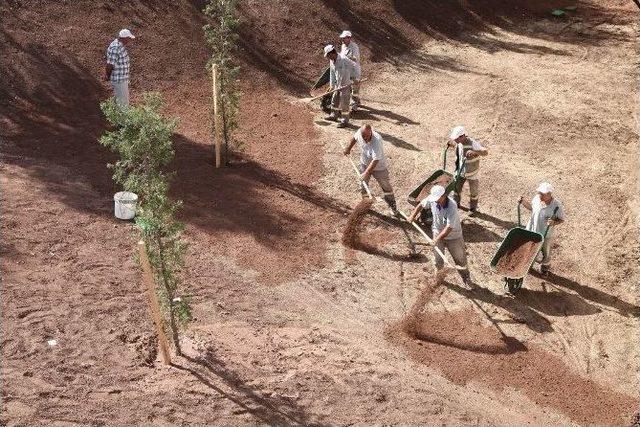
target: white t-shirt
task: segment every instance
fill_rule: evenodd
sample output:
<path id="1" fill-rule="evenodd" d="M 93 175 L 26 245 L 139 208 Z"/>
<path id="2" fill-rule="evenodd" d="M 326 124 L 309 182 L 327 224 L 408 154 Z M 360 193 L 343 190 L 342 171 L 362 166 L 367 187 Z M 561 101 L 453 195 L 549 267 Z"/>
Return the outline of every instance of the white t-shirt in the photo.
<path id="1" fill-rule="evenodd" d="M 361 155 L 360 164 L 366 168 L 373 160 L 379 160 L 374 170 L 377 171 L 387 169 L 387 160 L 383 150 L 383 140 L 380 134 L 376 131 L 372 131 L 372 136 L 369 142 L 365 141 L 362 136 L 362 128 L 355 132 L 353 137 L 357 142 L 361 150 Z"/>
<path id="2" fill-rule="evenodd" d="M 556 219 L 564 220 L 565 214 L 561 203 L 557 199 L 553 198 L 549 205 L 545 204 L 541 199 L 539 193 L 531 200 L 532 214 L 526 229 L 532 231 L 543 234 L 547 226 L 547 221 L 553 217 L 554 217 L 554 209 L 559 208 L 555 214 Z"/>
<path id="3" fill-rule="evenodd" d="M 343 43 L 341 47 L 341 51 L 340 54 L 350 59 L 356 63 L 356 72 L 354 76 L 355 79 L 361 79 L 361 70 L 360 53 L 359 46 L 354 42 L 352 40 L 348 46 Z"/>

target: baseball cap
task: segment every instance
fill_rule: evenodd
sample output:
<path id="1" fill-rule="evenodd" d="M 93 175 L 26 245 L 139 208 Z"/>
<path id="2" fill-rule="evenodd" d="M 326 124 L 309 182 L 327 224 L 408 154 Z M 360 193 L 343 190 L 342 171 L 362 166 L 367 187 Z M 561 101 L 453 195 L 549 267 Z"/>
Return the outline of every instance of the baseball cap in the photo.
<path id="1" fill-rule="evenodd" d="M 457 126 L 451 131 L 450 135 L 450 139 L 453 140 L 454 140 L 463 135 L 466 135 L 466 131 L 464 127 L 462 126 Z"/>
<path id="2" fill-rule="evenodd" d="M 324 47 L 324 57 L 328 57 L 326 56 L 331 52 L 335 50 L 335 47 L 331 44 L 329 44 Z"/>
<path id="3" fill-rule="evenodd" d="M 345 30 L 341 33 L 340 38 L 351 37 L 352 37 L 352 33 L 348 30 Z"/>
<path id="4" fill-rule="evenodd" d="M 135 37 L 129 29 L 123 29 L 119 31 L 118 37 L 121 38 L 128 38 L 135 39 Z"/>
<path id="5" fill-rule="evenodd" d="M 553 189 L 552 185 L 546 182 L 541 182 L 543 183 L 540 183 L 537 189 L 537 192 L 544 194 L 552 193 Z"/>

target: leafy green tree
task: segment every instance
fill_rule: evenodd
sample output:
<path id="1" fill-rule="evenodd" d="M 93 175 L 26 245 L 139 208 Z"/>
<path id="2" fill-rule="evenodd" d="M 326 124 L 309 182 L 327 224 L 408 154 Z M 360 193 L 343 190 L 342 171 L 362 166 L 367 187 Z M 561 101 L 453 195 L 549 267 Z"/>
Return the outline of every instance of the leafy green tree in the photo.
<path id="1" fill-rule="evenodd" d="M 181 354 L 178 332 L 179 325 L 184 325 L 192 318 L 187 295 L 179 296 L 179 273 L 184 264 L 186 245 L 180 238 L 184 227 L 182 223 L 175 220 L 175 213 L 181 206 L 181 202 L 173 200 L 169 197 L 169 182 L 174 175 L 164 170 L 174 157 L 174 151 L 171 137 L 177 125 L 177 120 L 168 120 L 160 114 L 162 99 L 158 93 L 144 93 L 142 105 L 121 109 L 112 98 L 102 103 L 101 108 L 107 119 L 116 129 L 106 132 L 100 139 L 100 143 L 118 154 L 119 158 L 116 163 L 108 166 L 113 170 L 113 179 L 127 191 L 135 192 L 139 198 L 135 221 L 145 242 L 157 286 L 157 291 L 163 308 L 165 325 L 168 325 L 177 355 Z"/>
<path id="2" fill-rule="evenodd" d="M 211 50 L 212 54 L 207 66 L 210 76 L 212 64 L 216 64 L 219 73 L 220 97 L 219 101 L 222 120 L 222 133 L 228 153 L 229 140 L 235 142 L 235 146 L 239 148 L 239 141 L 233 140 L 232 135 L 238 126 L 238 117 L 240 92 L 237 86 L 237 82 L 240 69 L 234 62 L 233 56 L 237 49 L 239 20 L 236 16 L 236 11 L 239 0 L 209 0 L 204 9 L 205 14 L 212 22 L 203 26 L 205 38 Z"/>

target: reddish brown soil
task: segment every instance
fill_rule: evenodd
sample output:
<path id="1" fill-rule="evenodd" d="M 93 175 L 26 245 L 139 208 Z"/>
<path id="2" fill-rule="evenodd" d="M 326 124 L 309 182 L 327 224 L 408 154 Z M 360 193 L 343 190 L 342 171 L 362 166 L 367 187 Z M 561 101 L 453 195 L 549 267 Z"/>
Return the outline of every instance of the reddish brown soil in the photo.
<path id="1" fill-rule="evenodd" d="M 582 378 L 567 367 L 564 360 L 500 333 L 499 329 L 480 325 L 477 312 L 469 310 L 460 312 L 429 313 L 417 316 L 412 335 L 406 335 L 406 324 L 400 324 L 388 330 L 388 336 L 391 341 L 405 348 L 409 355 L 417 361 L 437 368 L 456 383 L 463 385 L 471 381 L 478 382 L 499 392 L 512 388 L 522 391 L 537 404 L 562 411 L 579 423 L 606 425 L 624 425 L 629 422 L 628 415 L 638 402 L 626 395 L 610 391 L 589 380 Z M 595 402 L 591 397 L 595 394 L 599 397 Z"/>
<path id="2" fill-rule="evenodd" d="M 413 389 L 385 407 L 362 390 L 378 389 L 368 372 L 371 366 L 389 367 L 389 353 L 372 360 L 357 347 L 361 322 L 370 322 L 372 330 L 380 331 L 370 312 L 385 312 L 388 301 L 358 318 L 363 301 L 357 298 L 370 288 L 345 278 L 339 268 L 319 284 L 304 280 L 330 265 L 327 249 L 346 221 L 349 206 L 320 192 L 324 147 L 318 142 L 311 111 L 289 102 L 290 95 L 304 95 L 326 61 L 320 55 L 321 47 L 344 28 L 353 29 L 364 51 L 365 63 L 384 61 L 425 71 L 467 72 L 447 55 L 415 56 L 412 50 L 425 41 L 446 40 L 486 49 L 483 39 L 495 25 L 521 35 L 527 21 L 546 15 L 555 2 L 485 0 L 459 6 L 449 2 L 377 0 L 306 0 L 242 2 L 241 53 L 242 123 L 236 138 L 245 145 L 227 169 L 214 170 L 209 134 L 209 82 L 203 70 L 208 56 L 202 37 L 202 1 L 131 1 L 57 2 L 41 0 L 7 0 L 0 3 L 0 132 L 2 156 L 2 410 L 0 423 L 11 425 L 86 425 L 315 424 L 315 419 L 329 420 L 331 424 L 373 423 L 377 415 L 411 412 L 415 406 Z M 176 368 L 163 368 L 156 359 L 156 346 L 132 254 L 137 238 L 132 224 L 113 220 L 112 194 L 117 190 L 105 165 L 115 158 L 95 142 L 106 127 L 98 106 L 111 92 L 102 79 L 104 50 L 120 27 L 131 27 L 138 37 L 130 49 L 133 62 L 132 91 L 134 101 L 147 89 L 164 93 L 167 114 L 182 120 L 175 137 L 176 149 L 174 195 L 185 202 L 181 214 L 190 246 L 183 280 L 192 294 L 195 320 L 184 338 L 207 337 L 206 350 L 187 346 L 187 354 L 207 359 L 176 359 Z M 434 367 L 456 382 L 481 381 L 487 388 L 517 387 L 540 403 L 569 414 L 577 421 L 620 424 L 634 402 L 578 376 L 558 359 L 530 346 L 528 351 L 479 325 L 470 325 L 450 312 L 448 316 L 420 318 L 412 337 L 394 329 L 389 336 L 417 360 Z M 634 18 L 621 1 L 579 2 L 584 24 L 631 22 Z M 318 303 L 354 302 L 336 330 L 299 308 Z M 540 29 L 535 36 L 541 40 L 582 40 L 579 36 Z M 315 289 L 334 281 L 359 293 L 326 295 Z M 496 39 L 490 42 L 490 48 L 519 53 L 527 46 Z M 303 392 L 299 403 L 295 394 L 279 397 L 280 388 Z M 323 372 L 299 369 L 306 362 L 317 364 Z M 311 348 L 291 355 L 305 338 Z M 377 256 L 382 242 L 368 242 Z M 288 292 L 301 279 L 304 285 Z"/>
<path id="3" fill-rule="evenodd" d="M 510 242 L 509 246 L 502 256 L 501 256 L 496 265 L 496 272 L 501 275 L 508 277 L 523 277 L 530 267 L 532 258 L 538 251 L 540 247 L 540 242 L 536 242 L 529 239 L 527 235 L 520 234 L 516 234 Z"/>

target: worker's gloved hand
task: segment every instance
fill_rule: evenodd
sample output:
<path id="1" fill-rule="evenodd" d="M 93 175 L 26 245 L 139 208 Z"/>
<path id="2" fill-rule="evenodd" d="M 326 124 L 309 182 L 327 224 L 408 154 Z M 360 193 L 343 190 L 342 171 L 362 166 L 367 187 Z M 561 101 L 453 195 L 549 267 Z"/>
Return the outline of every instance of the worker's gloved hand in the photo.
<path id="1" fill-rule="evenodd" d="M 479 156 L 477 155 L 479 154 L 474 151 L 469 151 L 466 153 L 466 157 L 469 158 L 473 158 Z"/>
<path id="2" fill-rule="evenodd" d="M 521 204 L 523 203 L 524 197 L 525 196 L 520 196 L 518 200 L 518 203 Z"/>

